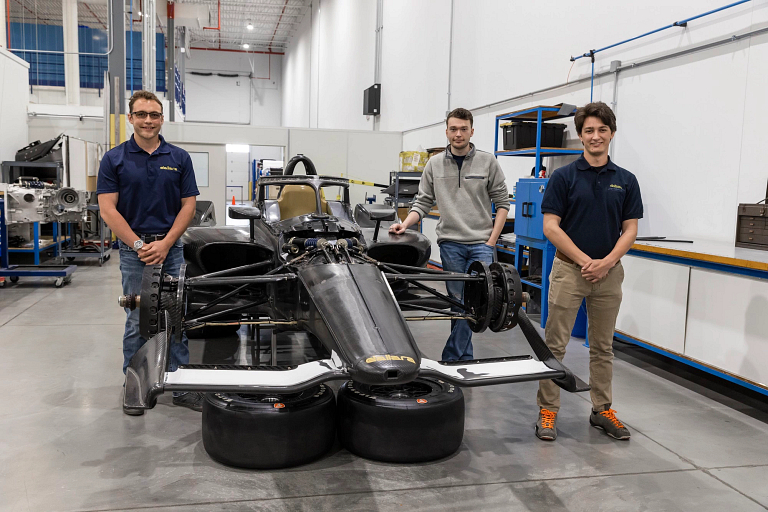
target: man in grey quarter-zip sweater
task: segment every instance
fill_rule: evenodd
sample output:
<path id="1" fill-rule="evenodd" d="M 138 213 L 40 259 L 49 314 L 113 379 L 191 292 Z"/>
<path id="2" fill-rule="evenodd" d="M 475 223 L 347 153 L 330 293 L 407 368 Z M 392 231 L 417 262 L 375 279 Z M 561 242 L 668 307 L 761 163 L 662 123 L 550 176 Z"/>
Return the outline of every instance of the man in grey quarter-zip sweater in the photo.
<path id="1" fill-rule="evenodd" d="M 505 179 L 500 166 L 494 155 L 476 149 L 469 141 L 473 134 L 473 117 L 470 111 L 459 107 L 450 113 L 446 121 L 446 135 L 450 143 L 445 152 L 431 158 L 427 163 L 420 182 L 418 194 L 409 214 L 402 223 L 390 225 L 390 234 L 401 234 L 410 226 L 418 223 L 431 209 L 436 202 L 441 213 L 436 230 L 443 270 L 465 273 L 472 262 L 477 260 L 489 263 L 494 261 L 495 245 L 505 223 L 510 205 Z M 442 354 L 442 361 L 473 359 L 472 332 L 466 320 L 451 320 L 451 333 Z M 463 282 L 448 281 L 445 285 L 450 296 L 458 300 L 463 300 Z M 496 208 L 496 220 L 492 219 L 492 202 Z M 464 313 L 460 308 L 452 307 L 453 312 Z"/>

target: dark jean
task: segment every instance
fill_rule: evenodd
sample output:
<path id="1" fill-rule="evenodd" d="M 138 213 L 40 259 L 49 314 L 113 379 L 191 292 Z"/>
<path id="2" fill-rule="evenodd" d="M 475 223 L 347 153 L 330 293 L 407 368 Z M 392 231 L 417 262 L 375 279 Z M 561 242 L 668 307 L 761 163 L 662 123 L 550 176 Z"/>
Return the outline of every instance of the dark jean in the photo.
<path id="1" fill-rule="evenodd" d="M 440 254 L 443 270 L 452 272 L 465 273 L 473 261 L 481 261 L 491 264 L 494 260 L 495 248 L 484 244 L 463 244 L 449 241 L 440 243 Z M 473 360 L 472 332 L 466 320 L 451 320 L 451 333 L 440 358 L 445 361 L 462 360 Z M 464 283 L 460 281 L 446 281 L 446 288 L 452 298 L 463 301 L 463 293 Z M 450 309 L 454 312 L 463 313 L 458 307 L 454 306 Z"/>
<path id="2" fill-rule="evenodd" d="M 137 253 L 121 241 L 119 241 L 120 267 L 122 278 L 122 284 L 123 294 L 141 294 L 142 275 L 145 265 L 139 258 Z M 132 310 L 125 309 L 127 315 L 123 343 L 123 351 L 124 357 L 123 370 L 124 374 L 132 357 L 147 341 L 140 336 L 139 325 L 139 308 Z M 184 261 L 183 254 L 183 245 L 178 240 L 170 250 L 163 264 L 163 271 L 174 276 L 178 276 L 181 265 Z M 180 343 L 171 342 L 171 347 L 170 371 L 175 371 L 179 365 L 187 364 L 189 360 L 188 341 L 184 334 Z"/>

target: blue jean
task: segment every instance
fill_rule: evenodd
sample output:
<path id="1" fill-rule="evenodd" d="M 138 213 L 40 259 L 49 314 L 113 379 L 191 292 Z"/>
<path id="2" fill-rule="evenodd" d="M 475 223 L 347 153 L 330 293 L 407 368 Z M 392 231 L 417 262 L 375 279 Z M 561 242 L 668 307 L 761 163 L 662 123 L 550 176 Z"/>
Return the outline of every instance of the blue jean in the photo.
<path id="1" fill-rule="evenodd" d="M 141 294 L 142 275 L 145 265 L 139 258 L 137 253 L 121 241 L 119 241 L 120 267 L 122 278 L 122 284 L 123 294 Z M 135 354 L 147 341 L 140 336 L 139 323 L 139 307 L 132 311 L 126 308 L 127 315 L 123 340 L 123 351 L 124 357 L 123 374 Z M 178 276 L 181 265 L 184 261 L 183 254 L 183 245 L 178 240 L 170 250 L 163 264 L 163 271 L 174 276 Z M 188 341 L 184 334 L 181 343 L 171 342 L 169 371 L 175 371 L 179 365 L 187 364 L 189 360 Z"/>
<path id="2" fill-rule="evenodd" d="M 465 273 L 473 261 L 482 261 L 490 264 L 494 261 L 495 249 L 483 243 L 479 244 L 463 244 L 449 241 L 440 243 L 440 254 L 443 270 L 452 272 Z M 443 361 L 464 360 L 473 360 L 472 333 L 467 320 L 451 320 L 451 333 L 447 341 L 441 357 Z M 460 281 L 447 281 L 446 286 L 449 296 L 463 302 L 463 293 L 464 283 Z M 454 306 L 450 309 L 454 312 L 463 313 L 460 308 Z"/>

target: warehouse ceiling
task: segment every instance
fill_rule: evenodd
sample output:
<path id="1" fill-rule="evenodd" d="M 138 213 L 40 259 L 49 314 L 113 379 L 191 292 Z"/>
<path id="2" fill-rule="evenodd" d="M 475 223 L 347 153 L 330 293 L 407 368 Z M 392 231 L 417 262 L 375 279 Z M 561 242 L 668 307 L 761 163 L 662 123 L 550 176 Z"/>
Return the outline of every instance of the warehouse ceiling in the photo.
<path id="1" fill-rule="evenodd" d="M 190 4 L 207 7 L 208 19 L 201 20 L 202 26 L 188 26 L 190 47 L 214 48 L 283 53 L 286 49 L 299 24 L 309 11 L 309 0 L 182 0 L 175 2 L 178 10 L 181 4 Z M 62 0 L 7 0 L 10 10 L 10 21 L 18 23 L 62 26 Z M 106 31 L 108 24 L 107 0 L 94 0 L 90 2 L 78 2 L 78 19 L 79 25 Z M 142 0 L 133 0 L 134 31 L 141 31 L 141 13 Z M 167 33 L 167 22 L 164 16 L 158 16 L 157 32 Z M 130 24 L 130 3 L 126 1 L 126 24 Z"/>

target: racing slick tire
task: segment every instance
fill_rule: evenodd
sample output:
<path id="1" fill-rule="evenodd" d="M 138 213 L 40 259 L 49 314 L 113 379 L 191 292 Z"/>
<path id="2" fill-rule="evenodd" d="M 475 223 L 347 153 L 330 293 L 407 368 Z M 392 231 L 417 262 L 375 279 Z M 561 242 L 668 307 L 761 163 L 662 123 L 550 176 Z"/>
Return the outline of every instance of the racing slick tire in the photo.
<path id="1" fill-rule="evenodd" d="M 465 404 L 463 394 L 460 388 L 436 378 L 420 377 L 407 384 L 394 386 L 374 386 L 348 381 L 341 386 L 337 394 L 338 420 L 338 436 L 343 447 L 361 457 L 385 462 L 408 463 L 425 462 L 444 458 L 453 454 L 458 450 L 462 442 L 464 430 Z"/>
<path id="2" fill-rule="evenodd" d="M 298 393 L 277 394 L 206 393 L 202 415 L 202 430 L 203 444 L 210 457 L 224 465 L 254 469 L 275 469 L 301 465 L 317 459 L 329 451 L 335 441 L 335 420 L 336 404 L 333 392 L 327 385 L 320 385 Z"/>

